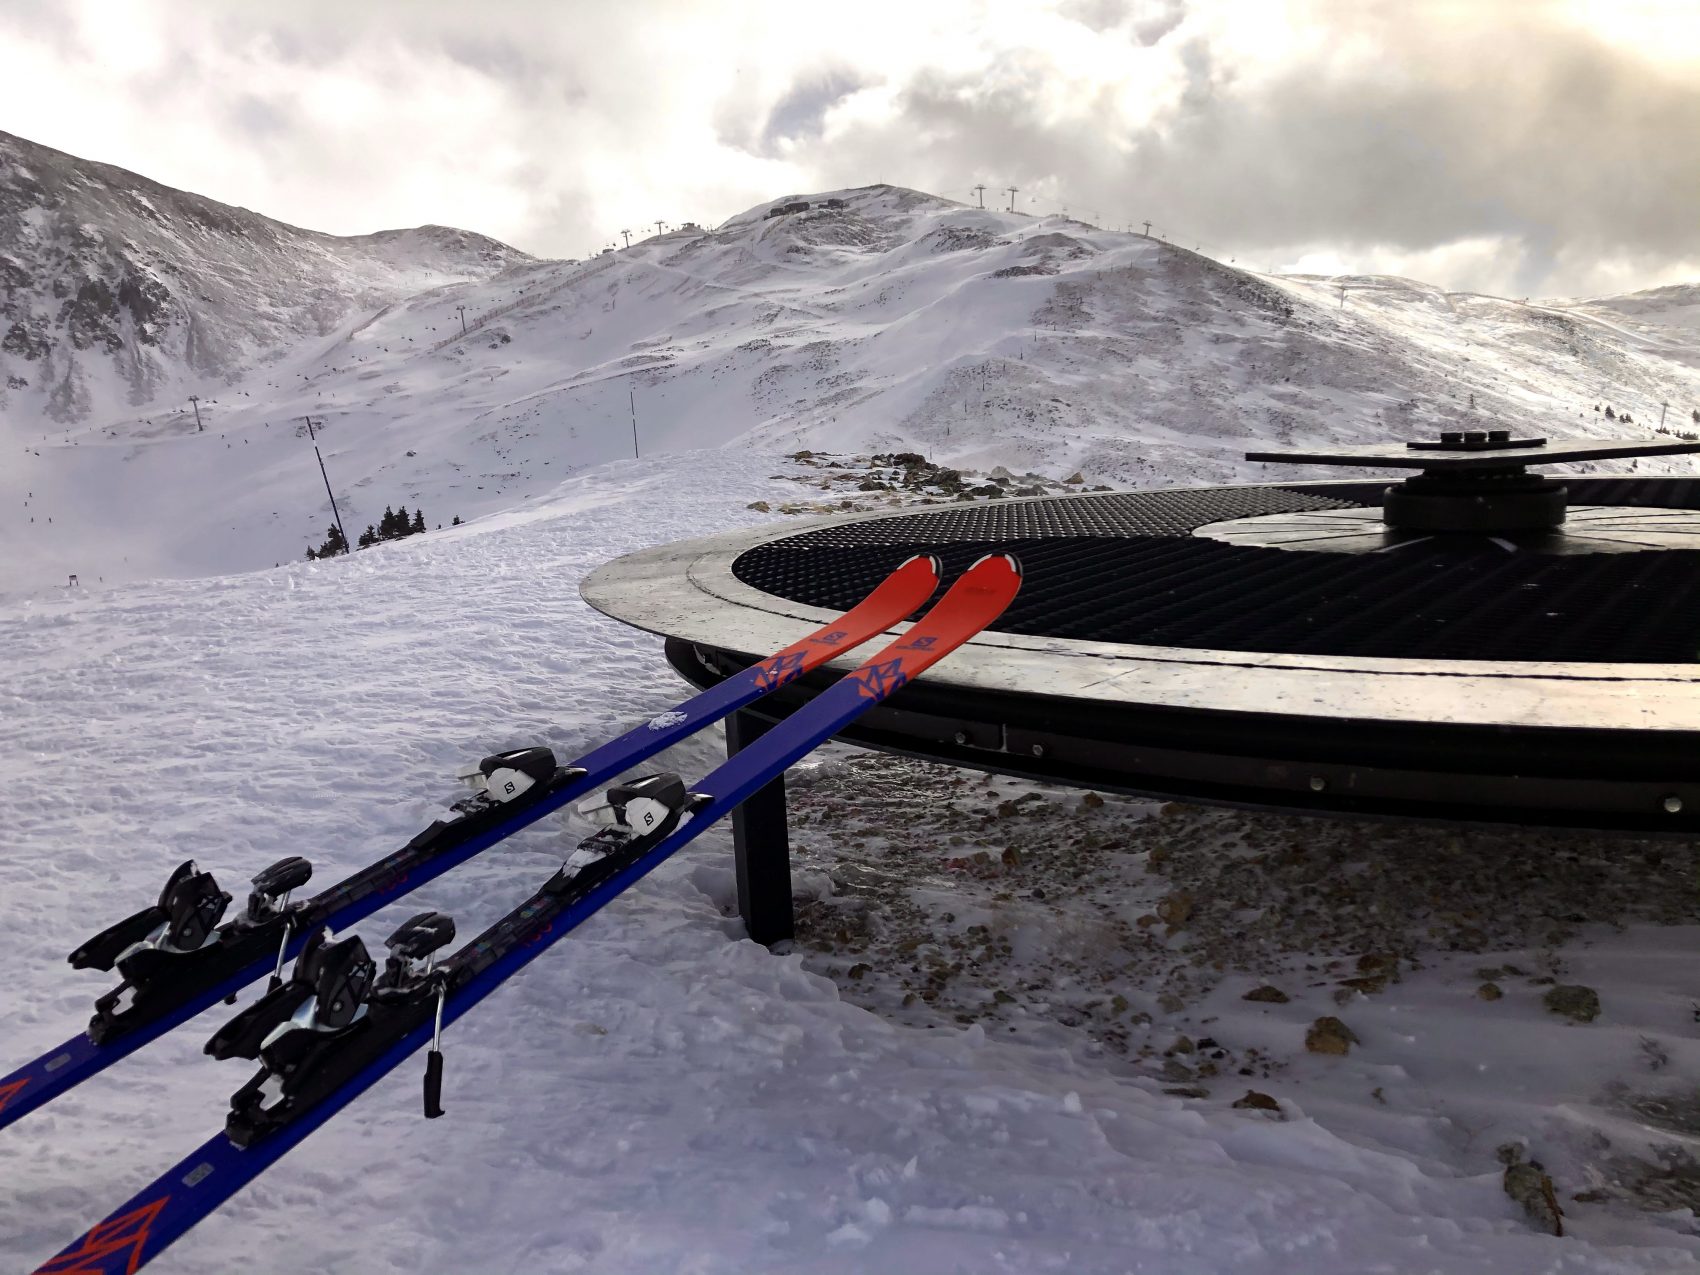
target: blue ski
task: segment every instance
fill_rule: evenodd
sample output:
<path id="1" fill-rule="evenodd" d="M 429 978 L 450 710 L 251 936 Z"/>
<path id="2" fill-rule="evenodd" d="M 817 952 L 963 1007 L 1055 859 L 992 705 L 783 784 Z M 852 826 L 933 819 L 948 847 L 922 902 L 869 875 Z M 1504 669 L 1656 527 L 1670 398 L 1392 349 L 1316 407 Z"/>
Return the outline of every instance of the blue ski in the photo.
<path id="1" fill-rule="evenodd" d="M 242 916 L 219 925 L 231 897 L 190 860 L 174 871 L 157 903 L 93 937 L 68 958 L 77 968 L 116 969 L 124 982 L 100 998 L 88 1029 L 0 1079 L 0 1130 L 268 973 L 278 982 L 285 962 L 300 952 L 309 935 L 324 927 L 345 928 L 678 742 L 906 619 L 928 601 L 938 585 L 940 565 L 932 555 L 918 555 L 901 564 L 857 606 L 799 641 L 561 768 L 547 748 L 522 749 L 485 758 L 469 778 L 479 790 L 401 849 L 310 899 L 291 904 L 288 895 L 310 878 L 311 866 L 302 858 L 283 859 L 257 876 Z"/>
<path id="2" fill-rule="evenodd" d="M 608 826 L 586 842 L 532 898 L 438 965 L 434 955 L 455 935 L 452 920 L 435 912 L 414 917 L 385 942 L 391 952 L 381 973 L 357 936 L 332 942 L 319 933 L 298 960 L 292 977 L 219 1031 L 206 1047 L 216 1056 L 257 1058 L 262 1070 L 233 1096 L 227 1127 L 38 1269 L 37 1275 L 131 1275 L 423 1045 L 431 1044 L 426 1073 L 425 1115 L 441 1115 L 442 1032 L 504 981 L 805 755 L 996 620 L 1013 599 L 1022 579 L 1015 559 L 1001 554 L 980 559 L 909 632 L 787 717 L 704 779 L 692 792 L 674 775 L 654 775 L 610 789 L 598 809 Z"/>

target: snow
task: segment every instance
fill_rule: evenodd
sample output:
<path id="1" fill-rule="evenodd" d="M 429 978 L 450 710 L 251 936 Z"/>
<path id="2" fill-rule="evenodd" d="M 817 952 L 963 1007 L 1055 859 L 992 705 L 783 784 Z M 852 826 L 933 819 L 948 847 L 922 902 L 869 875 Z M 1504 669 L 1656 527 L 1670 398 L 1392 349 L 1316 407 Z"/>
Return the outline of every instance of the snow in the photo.
<path id="1" fill-rule="evenodd" d="M 1569 1123 L 1600 1133 L 1589 1099 L 1655 1025 L 1681 1076 L 1700 1063 L 1684 1014 L 1700 929 L 1634 923 L 1566 946 L 1576 977 L 1602 988 L 1611 1022 L 1558 1027 L 1508 991 L 1505 1012 L 1458 996 L 1458 967 L 1440 961 L 1349 1014 L 1364 1044 L 1345 1060 L 1298 1054 L 1290 1072 L 1268 1080 L 1285 1119 L 1175 1097 L 1058 1024 L 1010 1033 L 990 1020 L 921 1023 L 859 1004 L 804 946 L 774 954 L 746 940 L 735 912 L 728 832 L 716 828 L 493 996 L 447 1034 L 446 1120 L 420 1120 L 416 1071 L 394 1074 L 159 1259 L 160 1272 L 672 1271 L 1285 1273 L 1669 1272 L 1700 1261 L 1694 1217 L 1574 1206 L 1565 1239 L 1535 1234 L 1501 1191 L 1484 1097 L 1498 1091 L 1534 1144 Z M 621 729 L 658 718 L 682 692 L 653 640 L 595 614 L 577 598 L 578 579 L 615 553 L 758 520 L 751 501 L 785 502 L 818 473 L 758 450 L 707 450 L 593 467 L 515 510 L 330 562 L 0 601 L 0 828 L 0 916 L 8 931 L 4 1047 L 20 1059 L 69 1035 L 102 984 L 61 959 L 84 936 L 151 898 L 179 858 L 193 856 L 229 889 L 277 857 L 304 852 L 325 884 L 408 839 L 452 796 L 460 763 L 502 748 L 545 742 L 564 759 Z M 246 1067 L 200 1056 L 211 1013 L 6 1131 L 0 1267 L 27 1270 L 214 1130 Z M 448 910 L 470 935 L 527 895 L 588 828 L 549 819 L 360 927 L 370 942 L 422 907 Z M 1305 1005 L 1246 1006 L 1226 978 L 1204 1005 L 1229 1032 L 1290 1053 Z M 713 765 L 720 743 L 705 736 L 661 759 L 693 779 Z M 1625 1120 L 1613 1139 L 1693 1146 Z M 1076 939 L 1043 928 L 1027 934 L 1035 950 Z M 1146 805 L 1110 803 L 1103 818 L 1146 818 Z M 805 769 L 801 782 L 845 766 L 842 754 Z M 1384 1109 L 1365 1095 L 1378 1085 L 1402 1105 Z M 1518 1034 L 1568 1047 L 1515 1048 Z"/>
<path id="2" fill-rule="evenodd" d="M 78 364 L 89 413 L 70 426 L 45 419 L 28 389 L 0 402 L 1 593 L 123 580 L 249 570 L 290 560 L 323 540 L 332 513 L 302 417 L 322 422 L 319 444 L 350 538 L 392 506 L 424 507 L 430 525 L 491 513 L 546 496 L 566 475 L 621 458 L 716 448 L 918 451 L 943 464 L 1035 470 L 1126 487 L 1315 476 L 1302 468 L 1247 465 L 1251 447 L 1372 441 L 1489 424 L 1565 437 L 1649 437 L 1666 400 L 1676 429 L 1700 406 L 1700 327 L 1670 319 L 1693 307 L 1693 292 L 1675 289 L 1586 303 L 1523 304 L 1394 278 L 1264 277 L 1152 240 L 1070 221 L 979 209 L 886 185 L 829 193 L 848 207 L 765 220 L 766 204 L 711 230 L 656 235 L 587 264 L 521 261 L 487 277 L 448 282 L 452 263 L 481 260 L 441 228 L 338 242 L 354 263 L 323 247 L 255 265 L 240 282 L 274 338 L 229 337 L 244 353 L 218 376 L 198 379 L 174 363 L 156 395 L 133 403 L 123 360 Z M 298 277 L 309 266 L 381 305 L 346 307 L 313 328 L 290 327 L 311 296 Z M 1683 457 L 1637 461 L 1639 473 L 1692 472 L 1693 461 Z M 38 379 L 39 366 L 0 355 L 1 371 Z M 1633 413 L 1633 426 L 1607 422 L 1595 404 Z M 198 386 L 205 433 L 182 397 Z"/>

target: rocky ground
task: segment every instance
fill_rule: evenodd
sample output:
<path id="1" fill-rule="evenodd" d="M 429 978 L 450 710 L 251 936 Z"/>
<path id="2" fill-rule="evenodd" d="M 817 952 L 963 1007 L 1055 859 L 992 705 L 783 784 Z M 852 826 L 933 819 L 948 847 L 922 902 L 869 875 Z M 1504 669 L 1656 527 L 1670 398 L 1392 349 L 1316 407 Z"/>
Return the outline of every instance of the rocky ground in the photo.
<path id="1" fill-rule="evenodd" d="M 1042 785 L 844 748 L 794 773 L 791 805 L 800 951 L 854 1003 L 918 1030 L 980 1030 L 1055 1049 L 1185 1103 L 1234 1106 L 1251 1119 L 1314 1118 L 1369 1145 L 1401 1147 L 1415 1127 L 1457 1174 L 1496 1172 L 1535 1226 L 1557 1231 L 1582 1208 L 1628 1211 L 1687 1231 L 1700 1211 L 1700 977 L 1687 975 L 1700 942 L 1700 857 L 1691 843 L 1605 838 L 1583 833 L 1389 824 L 1213 809 Z M 778 513 L 807 515 L 1094 490 L 1082 478 L 944 469 L 917 455 L 841 456 L 804 452 L 792 458 L 819 471 L 818 496 L 778 505 Z"/>
<path id="2" fill-rule="evenodd" d="M 1700 871 L 1692 845 L 1604 839 L 1581 834 L 1375 824 L 1202 808 L 1045 786 L 848 749 L 800 778 L 790 804 L 799 884 L 799 948 L 857 1004 L 918 1029 L 981 1029 L 1064 1050 L 1184 1101 L 1284 1112 L 1339 1101 L 1325 1060 L 1350 1054 L 1372 1031 L 1390 1015 L 1432 1016 L 1436 1033 L 1448 1027 L 1428 1006 L 1436 988 L 1477 1020 L 1503 1005 L 1511 1054 L 1529 1013 L 1575 1028 L 1626 1010 L 1607 988 L 1583 986 L 1572 967 L 1593 943 L 1636 927 L 1668 928 L 1691 946 Z M 1609 1203 L 1654 1212 L 1700 1210 L 1700 1102 L 1665 1033 L 1635 1027 L 1635 1046 L 1587 1097 L 1592 1107 L 1639 1121 L 1651 1138 L 1610 1138 L 1593 1129 L 1565 1159 L 1563 1208 Z M 1507 1163 L 1507 1189 L 1516 1195 L 1517 1168 L 1539 1122 L 1499 1117 L 1492 1084 L 1457 1088 L 1438 1102 L 1395 1074 L 1353 1096 L 1361 1103 L 1449 1120 L 1461 1110 L 1484 1131 L 1457 1161 L 1461 1173 Z M 1414 1021 L 1407 1049 L 1421 1052 L 1423 1032 Z M 1498 1039 L 1484 1052 L 1500 1060 L 1509 1044 Z"/>
<path id="3" fill-rule="evenodd" d="M 790 515 L 819 515 L 936 505 L 947 503 L 1113 490 L 1105 485 L 1087 486 L 1080 472 L 1061 480 L 1030 472 L 1019 476 L 1000 465 L 987 472 L 936 465 L 915 452 L 864 456 L 843 456 L 806 450 L 792 454 L 788 459 L 820 471 L 818 480 L 805 484 L 826 495 L 779 504 L 776 511 Z M 749 507 L 766 513 L 775 508 L 767 501 L 757 501 Z"/>

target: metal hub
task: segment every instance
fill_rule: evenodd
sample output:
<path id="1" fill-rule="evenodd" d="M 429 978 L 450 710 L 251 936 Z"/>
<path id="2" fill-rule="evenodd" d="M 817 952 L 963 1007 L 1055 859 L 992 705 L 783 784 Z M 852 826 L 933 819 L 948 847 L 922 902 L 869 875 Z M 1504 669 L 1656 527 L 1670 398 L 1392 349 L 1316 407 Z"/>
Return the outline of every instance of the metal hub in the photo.
<path id="1" fill-rule="evenodd" d="M 1237 546 L 1315 552 L 1359 554 L 1388 552 L 1425 545 L 1432 551 L 1447 549 L 1461 553 L 1531 553 L 1564 555 L 1641 552 L 1673 549 L 1700 550 L 1700 514 L 1689 510 L 1580 505 L 1569 507 L 1564 525 L 1551 531 L 1498 533 L 1431 533 L 1390 528 L 1378 511 L 1357 508 L 1263 515 L 1205 524 L 1191 534 Z"/>
<path id="2" fill-rule="evenodd" d="M 1383 522 L 1394 531 L 1435 534 L 1476 534 L 1492 536 L 1549 532 L 1564 522 L 1569 495 L 1564 484 L 1527 472 L 1528 465 L 1700 452 L 1700 442 L 1649 443 L 1638 440 L 1552 442 L 1543 438 L 1512 438 L 1509 431 L 1443 432 L 1439 438 L 1402 444 L 1335 447 L 1288 452 L 1250 452 L 1246 458 L 1253 461 L 1416 469 L 1422 472 L 1384 490 Z"/>

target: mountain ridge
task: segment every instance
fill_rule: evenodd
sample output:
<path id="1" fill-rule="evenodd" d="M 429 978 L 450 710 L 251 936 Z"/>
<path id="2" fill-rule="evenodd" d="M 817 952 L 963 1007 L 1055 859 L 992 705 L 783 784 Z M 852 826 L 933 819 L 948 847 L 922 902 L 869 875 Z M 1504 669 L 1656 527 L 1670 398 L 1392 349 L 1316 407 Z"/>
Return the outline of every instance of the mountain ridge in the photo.
<path id="1" fill-rule="evenodd" d="M 309 230 L 171 187 L 113 165 L 87 161 L 0 131 L 0 414 L 34 414 L 64 426 L 157 402 L 162 395 L 224 385 L 300 341 L 328 333 L 348 319 L 439 283 L 493 275 L 530 257 L 482 235 L 435 225 L 342 237 Z"/>
<path id="2" fill-rule="evenodd" d="M 56 430 L 16 419 L 27 465 L 0 480 L 0 531 L 17 532 L 10 577 L 50 580 L 104 561 L 115 574 L 202 574 L 269 565 L 321 540 L 331 512 L 301 418 L 310 415 L 351 538 L 389 504 L 425 505 L 430 522 L 491 514 L 550 493 L 569 473 L 635 455 L 734 446 L 756 453 L 921 451 L 939 462 L 987 470 L 994 465 L 1134 486 L 1315 477 L 1302 467 L 1248 465 L 1250 447 L 1361 442 L 1493 426 L 1565 437 L 1652 436 L 1661 402 L 1677 408 L 1676 429 L 1700 406 L 1700 328 L 1664 320 L 1689 294 L 1529 304 L 1384 276 L 1274 276 L 1245 271 L 1162 241 L 1057 217 L 1030 217 L 880 184 L 762 202 L 711 229 L 681 227 L 584 262 L 515 259 L 498 272 L 413 291 L 298 335 L 191 404 L 167 399 Z M 1689 460 L 1640 461 L 1640 472 L 1690 472 Z M 52 534 L 25 516 L 55 515 Z"/>

